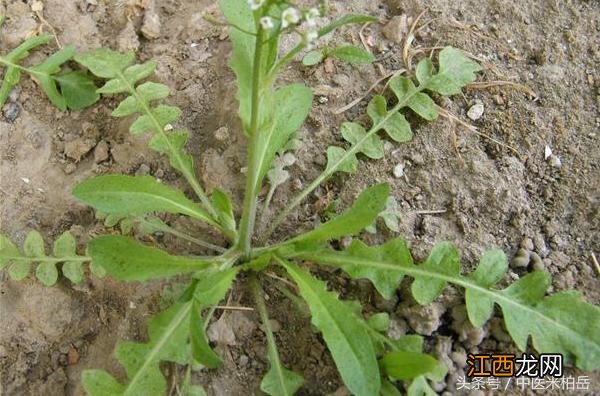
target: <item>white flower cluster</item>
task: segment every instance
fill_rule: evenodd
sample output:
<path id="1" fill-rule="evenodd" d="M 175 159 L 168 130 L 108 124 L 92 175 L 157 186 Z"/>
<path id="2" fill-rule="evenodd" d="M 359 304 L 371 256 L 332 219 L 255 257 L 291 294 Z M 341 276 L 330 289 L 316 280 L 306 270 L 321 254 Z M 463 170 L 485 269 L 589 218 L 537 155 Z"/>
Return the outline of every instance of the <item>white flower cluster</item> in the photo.
<path id="1" fill-rule="evenodd" d="M 268 30 L 273 28 L 274 27 L 274 23 L 272 18 L 268 16 L 265 16 L 260 19 L 260 22 L 263 29 Z"/>
<path id="2" fill-rule="evenodd" d="M 302 23 L 309 29 L 301 35 L 303 35 L 303 39 L 308 49 L 312 49 L 315 42 L 319 37 L 317 29 L 317 18 L 321 16 L 320 12 L 318 8 L 311 8 L 303 12 L 295 7 L 288 7 L 281 13 L 281 28 L 284 29 L 298 25 Z M 269 16 L 262 16 L 260 20 L 261 27 L 266 30 L 274 28 L 275 24 L 274 19 Z M 249 7 L 254 11 L 260 9 L 266 2 L 266 0 L 248 0 Z"/>
<path id="3" fill-rule="evenodd" d="M 267 0 L 248 0 L 248 2 L 249 6 L 252 11 L 255 11 L 259 9 L 263 6 L 266 1 Z"/>
<path id="4" fill-rule="evenodd" d="M 289 27 L 297 25 L 304 21 L 307 27 L 312 28 L 316 27 L 317 18 L 320 16 L 320 11 L 316 8 L 311 8 L 303 13 L 295 7 L 288 7 L 281 13 L 281 28 L 285 29 Z M 267 30 L 273 28 L 275 24 L 272 17 L 268 16 L 263 16 L 260 20 L 262 28 Z M 266 0 L 248 0 L 249 7 L 254 11 L 258 10 L 265 4 Z M 308 36 L 314 36 L 314 34 L 310 34 Z"/>

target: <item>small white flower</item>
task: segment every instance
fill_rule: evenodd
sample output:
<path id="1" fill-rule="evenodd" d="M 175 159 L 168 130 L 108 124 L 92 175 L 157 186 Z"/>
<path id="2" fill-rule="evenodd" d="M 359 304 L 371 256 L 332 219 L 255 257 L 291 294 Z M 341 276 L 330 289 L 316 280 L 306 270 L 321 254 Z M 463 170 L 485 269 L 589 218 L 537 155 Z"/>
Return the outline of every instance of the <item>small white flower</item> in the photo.
<path id="1" fill-rule="evenodd" d="M 320 12 L 319 9 L 315 8 L 310 8 L 307 14 L 308 18 L 312 18 L 313 19 L 320 16 Z"/>
<path id="2" fill-rule="evenodd" d="M 306 49 L 310 51 L 311 50 L 315 48 L 314 44 L 319 37 L 319 35 L 317 31 L 308 31 L 304 36 L 304 40 L 306 44 Z"/>
<path id="3" fill-rule="evenodd" d="M 268 16 L 265 16 L 260 19 L 260 22 L 263 29 L 268 30 L 273 28 L 274 26 L 274 24 L 272 18 Z"/>
<path id="4" fill-rule="evenodd" d="M 311 8 L 305 13 L 305 17 L 306 25 L 309 27 L 315 27 L 317 23 L 317 22 L 316 18 L 320 16 L 320 11 L 316 8 Z"/>
<path id="5" fill-rule="evenodd" d="M 293 7 L 290 7 L 283 11 L 282 16 L 282 28 L 285 28 L 291 25 L 297 24 L 301 19 L 301 13 L 297 9 Z"/>
<path id="6" fill-rule="evenodd" d="M 310 31 L 306 33 L 306 40 L 308 44 L 312 44 L 317 40 L 319 36 L 317 31 Z"/>
<path id="7" fill-rule="evenodd" d="M 262 7 L 266 0 L 248 0 L 248 3 L 250 7 L 250 9 L 254 11 L 257 10 Z"/>

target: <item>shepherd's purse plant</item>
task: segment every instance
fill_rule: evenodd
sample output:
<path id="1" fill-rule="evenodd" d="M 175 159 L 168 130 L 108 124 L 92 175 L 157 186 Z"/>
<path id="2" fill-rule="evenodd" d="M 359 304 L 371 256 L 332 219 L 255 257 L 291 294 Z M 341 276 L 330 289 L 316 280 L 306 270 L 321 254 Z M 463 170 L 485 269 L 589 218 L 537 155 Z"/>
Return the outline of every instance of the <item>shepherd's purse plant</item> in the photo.
<path id="1" fill-rule="evenodd" d="M 51 254 L 47 254 L 40 233 L 31 231 L 21 250 L 6 237 L 0 236 L 0 269 L 6 266 L 12 279 L 25 279 L 35 262 L 37 279 L 50 286 L 58 280 L 59 269 L 72 283 L 83 281 L 85 262 L 96 277 L 106 274 L 125 282 L 141 282 L 184 274 L 191 275 L 187 288 L 173 305 L 149 321 L 147 343 L 125 341 L 118 344 L 115 354 L 127 374 L 122 382 L 104 370 L 85 370 L 81 379 L 88 395 L 166 395 L 169 387 L 161 371 L 161 362 L 172 362 L 189 367 L 178 389 L 181 395 L 204 395 L 204 390 L 192 381 L 191 372 L 199 368 L 216 369 L 222 360 L 212 349 L 204 332 L 219 302 L 225 298 L 236 279 L 248 280 L 266 337 L 269 368 L 261 381 L 261 390 L 270 395 L 293 395 L 303 386 L 304 378 L 281 362 L 265 299 L 265 271 L 269 269 L 288 279 L 277 286 L 287 296 L 307 307 L 349 392 L 356 395 L 395 395 L 402 384 L 410 395 L 434 394 L 429 381 L 442 382 L 448 368 L 423 351 L 423 338 L 414 334 L 391 340 L 386 334 L 391 320 L 385 312 L 364 318 L 360 302 L 342 300 L 303 266 L 303 262 L 339 268 L 352 279 L 368 279 L 383 298 L 391 299 L 404 277 L 412 278 L 410 289 L 415 300 L 424 306 L 437 299 L 449 283 L 463 289 L 469 319 L 474 326 L 483 326 L 499 307 L 507 330 L 518 348 L 524 351 L 530 344 L 540 353 L 561 353 L 567 362 L 587 371 L 600 368 L 600 308 L 585 302 L 579 293 L 567 290 L 546 296 L 551 277 L 544 271 L 533 271 L 504 288 L 497 287 L 507 273 L 507 258 L 501 250 L 486 251 L 473 273 L 462 274 L 459 253 L 451 243 L 438 243 L 423 263 L 414 262 L 406 242 L 398 237 L 378 246 L 370 246 L 356 238 L 344 249 L 333 248 L 331 242 L 349 236 L 357 237 L 373 224 L 390 203 L 390 187 L 385 183 L 367 187 L 347 210 L 314 228 L 285 239 L 270 236 L 315 189 L 335 175 L 356 172 L 360 158 L 382 159 L 384 135 L 399 143 L 411 141 L 413 133 L 404 113 L 407 109 L 429 122 L 438 117 L 438 108 L 432 97 L 456 95 L 475 78 L 481 67 L 455 48 L 447 47 L 439 52 L 436 67 L 430 58 L 423 58 L 415 67 L 414 77 L 397 76 L 389 81 L 390 97 L 375 95 L 368 104 L 369 125 L 345 121 L 339 129 L 344 145 L 327 147 L 327 167 L 265 225 L 270 212 L 270 200 L 276 187 L 287 179 L 290 144 L 312 108 L 313 91 L 301 83 L 278 85 L 278 77 L 284 68 L 302 54 L 310 54 L 305 65 L 316 64 L 326 55 L 357 64 L 373 61 L 371 54 L 350 45 L 318 49 L 320 40 L 344 25 L 376 21 L 370 16 L 348 15 L 324 24 L 327 5 L 304 9 L 283 0 L 220 0 L 234 50 L 230 64 L 237 78 L 239 117 L 248 145 L 245 193 L 239 219 L 228 195 L 223 190 L 206 191 L 198 180 L 192 157 L 186 150 L 189 132 L 175 126 L 182 110 L 163 103 L 169 94 L 169 87 L 146 79 L 153 75 L 157 63 L 135 64 L 135 56 L 102 49 L 75 55 L 75 60 L 105 82 L 97 94 L 125 96 L 113 113 L 115 117 L 137 116 L 130 129 L 133 134 L 151 133 L 150 148 L 167 156 L 172 167 L 182 175 L 196 195 L 193 199 L 149 176 L 103 175 L 84 181 L 74 188 L 75 197 L 94 208 L 107 226 L 119 225 L 123 235 L 100 235 L 90 241 L 83 255 L 78 254 L 76 240 L 67 232 L 56 240 Z M 135 229 L 137 235 L 158 231 L 172 234 L 214 252 L 213 256 L 175 256 L 126 236 Z M 158 216 L 159 212 L 185 216 L 213 228 L 229 242 L 220 245 L 175 229 Z M 297 42 L 289 52 L 280 53 L 280 37 L 290 34 Z M 271 186 L 259 212 L 260 193 L 265 182 Z"/>

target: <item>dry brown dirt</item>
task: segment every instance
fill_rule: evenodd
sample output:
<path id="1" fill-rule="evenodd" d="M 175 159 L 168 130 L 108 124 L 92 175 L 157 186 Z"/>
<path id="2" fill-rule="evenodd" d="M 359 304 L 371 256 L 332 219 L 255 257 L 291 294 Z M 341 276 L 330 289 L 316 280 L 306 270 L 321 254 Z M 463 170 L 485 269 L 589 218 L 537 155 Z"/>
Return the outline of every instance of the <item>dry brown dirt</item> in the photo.
<path id="1" fill-rule="evenodd" d="M 395 16 L 413 18 L 426 11 L 413 45 L 417 49 L 451 44 L 476 56 L 486 66 L 478 81 L 507 81 L 527 86 L 536 96 L 514 86 L 476 87 L 438 104 L 478 129 L 476 133 L 444 117 L 430 124 L 412 118 L 416 138 L 406 145 L 387 145 L 385 158 L 378 162 L 362 159 L 357 175 L 335 177 L 312 195 L 291 217 L 279 236 L 290 235 L 317 222 L 323 201 L 339 199 L 343 208 L 365 187 L 379 181 L 389 182 L 402 210 L 399 234 L 381 228 L 377 234 L 364 237 L 372 243 L 400 234 L 409 241 L 416 257 L 423 259 L 436 241 L 451 240 L 459 246 L 465 267 L 470 269 L 485 249 L 499 246 L 512 258 L 520 246 L 533 253 L 526 266 L 510 268 L 513 278 L 542 266 L 553 275 L 552 289 L 576 288 L 591 302 L 600 303 L 600 275 L 594 268 L 590 254 L 600 255 L 600 131 L 600 73 L 600 7 L 598 1 L 403 0 L 349 1 L 331 0 L 332 13 L 369 13 L 382 20 L 365 28 L 364 39 L 378 59 L 374 65 L 353 67 L 336 62 L 309 69 L 295 63 L 285 73 L 284 80 L 302 80 L 315 89 L 317 99 L 301 136 L 303 144 L 296 154 L 298 161 L 291 169 L 292 180 L 275 193 L 274 208 L 281 208 L 299 185 L 308 183 L 325 165 L 324 149 L 330 144 L 341 141 L 338 126 L 345 120 L 364 120 L 366 101 L 339 115 L 334 111 L 363 94 L 381 76 L 403 68 L 402 45 L 383 36 L 382 29 Z M 158 60 L 156 80 L 169 85 L 174 93 L 171 100 L 185 112 L 181 121 L 193 134 L 189 146 L 207 188 L 222 186 L 241 202 L 245 144 L 237 129 L 234 77 L 226 65 L 230 50 L 224 30 L 201 19 L 204 11 L 219 15 L 212 1 L 173 0 L 159 1 L 46 0 L 42 16 L 56 30 L 60 43 L 74 43 L 81 51 L 101 46 L 136 51 L 139 60 Z M 80 112 L 62 113 L 53 108 L 32 80 L 25 78 L 0 117 L 0 232 L 21 243 L 29 230 L 38 229 L 49 241 L 69 229 L 80 239 L 80 248 L 93 236 L 106 231 L 90 210 L 75 201 L 69 192 L 77 182 L 94 175 L 108 173 L 151 174 L 172 185 L 187 188 L 165 160 L 147 149 L 147 138 L 128 134 L 129 121 L 109 117 L 117 98 L 103 98 L 96 106 Z M 118 339 L 145 339 L 145 320 L 176 296 L 185 279 L 142 284 L 127 284 L 92 277 L 78 286 L 62 278 L 57 286 L 46 289 L 32 278 L 16 283 L 0 272 L 0 393 L 8 395 L 83 395 L 79 379 L 83 368 L 103 368 L 123 377 L 124 373 L 111 353 Z M 514 351 L 498 318 L 478 330 L 464 323 L 464 310 L 458 290 L 449 289 L 439 302 L 420 308 L 402 288 L 392 301 L 381 300 L 368 283 L 347 281 L 339 272 L 318 272 L 346 297 L 360 298 L 367 313 L 384 310 L 392 315 L 395 333 L 414 332 L 425 335 L 428 350 L 449 365 L 450 375 L 435 390 L 454 393 L 457 376 L 464 375 L 465 352 Z M 220 314 L 214 337 L 227 341 L 216 346 L 226 362 L 221 370 L 200 372 L 197 377 L 211 395 L 257 394 L 259 381 L 266 368 L 264 337 L 252 312 L 228 311 Z M 281 295 L 270 289 L 269 306 L 281 328 L 276 332 L 285 364 L 303 374 L 307 381 L 301 395 L 344 394 L 344 389 L 320 337 Z M 0 31 L 0 52 L 13 48 L 41 24 L 25 0 L 2 0 L 0 10 L 8 19 Z M 166 236 L 156 241 L 173 253 L 203 253 Z M 229 304 L 251 305 L 243 278 L 229 297 Z M 359 27 L 343 30 L 333 41 L 360 43 Z M 473 122 L 465 114 L 476 102 L 484 105 L 483 117 Z M 180 368 L 164 367 L 173 382 L 182 377 Z M 170 218 L 173 223 L 192 232 L 200 231 L 192 224 Z M 143 21 L 154 11 L 161 28 Z M 403 163 L 405 176 L 396 179 L 392 169 Z M 51 46 L 34 54 L 32 60 L 40 59 L 51 52 Z M 560 162 L 543 158 L 548 145 Z M 600 392 L 600 377 L 592 372 L 593 387 Z"/>

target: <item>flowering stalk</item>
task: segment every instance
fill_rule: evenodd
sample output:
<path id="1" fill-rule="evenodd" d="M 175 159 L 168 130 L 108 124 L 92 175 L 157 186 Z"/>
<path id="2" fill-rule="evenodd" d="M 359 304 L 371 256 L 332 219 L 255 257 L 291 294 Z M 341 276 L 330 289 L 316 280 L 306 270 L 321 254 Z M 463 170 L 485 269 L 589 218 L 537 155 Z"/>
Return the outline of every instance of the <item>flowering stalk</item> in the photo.
<path id="1" fill-rule="evenodd" d="M 256 203 L 259 187 L 258 153 L 257 151 L 259 135 L 260 93 L 262 72 L 261 71 L 263 39 L 265 30 L 264 30 L 261 22 L 257 27 L 257 33 L 255 43 L 252 79 L 252 88 L 251 111 L 250 127 L 249 131 L 250 141 L 248 148 L 248 167 L 246 179 L 246 184 L 242 216 L 240 226 L 240 235 L 238 243 L 238 249 L 242 252 L 245 257 L 249 257 L 251 248 L 251 240 L 254 228 L 256 213 Z M 255 19 L 260 20 L 265 17 L 260 10 L 255 10 Z"/>

